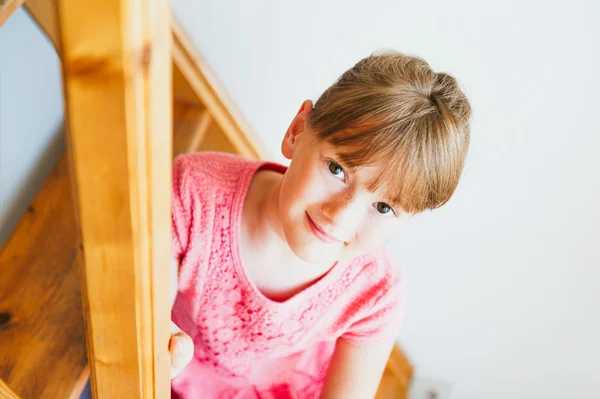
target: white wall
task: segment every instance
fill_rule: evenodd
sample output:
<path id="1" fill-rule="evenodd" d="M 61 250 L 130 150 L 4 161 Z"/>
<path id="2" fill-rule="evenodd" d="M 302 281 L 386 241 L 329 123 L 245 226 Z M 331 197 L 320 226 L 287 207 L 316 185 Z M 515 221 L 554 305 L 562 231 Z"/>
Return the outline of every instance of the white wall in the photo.
<path id="1" fill-rule="evenodd" d="M 434 69 L 457 75 L 473 105 L 472 146 L 462 182 L 452 201 L 443 209 L 414 218 L 390 247 L 405 266 L 409 290 L 406 325 L 399 341 L 415 366 L 417 375 L 449 381 L 453 398 L 481 399 L 532 398 L 600 398 L 600 210 L 600 132 L 598 116 L 600 109 L 600 4 L 592 1 L 555 2 L 401 1 L 208 1 L 174 0 L 175 12 L 276 161 L 283 161 L 278 148 L 285 129 L 304 98 L 314 99 L 346 69 L 377 48 L 390 47 L 426 58 Z"/>
<path id="2" fill-rule="evenodd" d="M 62 116 L 63 110 L 59 62 L 54 50 L 45 37 L 36 27 L 23 9 L 19 9 L 0 29 L 0 249 L 9 237 L 24 212 L 52 169 L 57 159 L 64 152 L 64 136 L 62 132 Z"/>

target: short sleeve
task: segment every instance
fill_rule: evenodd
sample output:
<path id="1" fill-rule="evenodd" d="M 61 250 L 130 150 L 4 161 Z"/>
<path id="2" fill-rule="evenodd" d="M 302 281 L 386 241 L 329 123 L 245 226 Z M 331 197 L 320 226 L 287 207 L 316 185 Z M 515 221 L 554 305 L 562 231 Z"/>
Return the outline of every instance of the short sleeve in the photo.
<path id="1" fill-rule="evenodd" d="M 193 209 L 188 177 L 189 171 L 188 163 L 185 156 L 179 156 L 173 161 L 172 176 L 172 202 L 171 206 L 172 216 L 171 241 L 171 256 L 179 260 L 187 251 L 190 238 L 190 234 Z"/>
<path id="2" fill-rule="evenodd" d="M 341 337 L 344 340 L 356 345 L 362 345 L 386 339 L 393 339 L 398 337 L 403 323 L 406 295 L 406 291 L 403 276 L 398 266 L 394 265 L 390 265 L 392 271 L 387 276 L 386 284 L 383 284 L 380 294 L 367 314 L 352 324 L 348 329 Z"/>

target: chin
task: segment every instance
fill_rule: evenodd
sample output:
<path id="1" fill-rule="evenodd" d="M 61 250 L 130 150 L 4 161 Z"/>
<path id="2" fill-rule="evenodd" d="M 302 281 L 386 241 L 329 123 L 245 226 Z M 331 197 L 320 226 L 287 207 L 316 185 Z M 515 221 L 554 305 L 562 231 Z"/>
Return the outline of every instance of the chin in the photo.
<path id="1" fill-rule="evenodd" d="M 311 237 L 312 232 L 301 231 L 303 226 L 301 223 L 300 226 L 294 226 L 290 228 L 284 226 L 283 230 L 287 244 L 294 254 L 303 261 L 313 264 L 328 267 L 338 260 L 340 254 L 333 247 L 327 248 L 327 246 L 332 246 L 335 244 L 328 244 L 320 242 L 316 237 Z"/>

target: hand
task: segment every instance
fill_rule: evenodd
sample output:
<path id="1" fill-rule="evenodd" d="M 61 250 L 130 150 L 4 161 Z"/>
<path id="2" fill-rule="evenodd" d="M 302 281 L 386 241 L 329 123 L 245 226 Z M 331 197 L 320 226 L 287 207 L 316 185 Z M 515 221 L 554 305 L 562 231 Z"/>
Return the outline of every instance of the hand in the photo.
<path id="1" fill-rule="evenodd" d="M 185 367 L 192 359 L 194 352 L 194 347 L 192 339 L 184 332 L 178 328 L 176 324 L 171 321 L 171 336 L 169 344 L 169 350 L 171 357 L 171 379 L 175 378 Z"/>

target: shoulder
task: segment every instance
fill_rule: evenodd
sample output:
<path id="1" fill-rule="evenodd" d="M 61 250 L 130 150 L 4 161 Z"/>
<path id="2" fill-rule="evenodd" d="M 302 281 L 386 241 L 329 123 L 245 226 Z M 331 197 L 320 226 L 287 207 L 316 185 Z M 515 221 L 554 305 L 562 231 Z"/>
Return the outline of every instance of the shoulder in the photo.
<path id="1" fill-rule="evenodd" d="M 360 287 L 346 315 L 350 321 L 341 338 L 354 344 L 361 344 L 372 343 L 380 339 L 388 337 L 392 338 L 397 336 L 401 328 L 404 316 L 405 295 L 406 291 L 403 273 L 399 263 L 394 260 L 386 250 L 379 250 L 360 257 L 356 259 L 360 272 L 356 279 Z"/>
<path id="2" fill-rule="evenodd" d="M 371 252 L 364 256 L 363 265 L 364 270 L 370 275 L 369 282 L 366 288 L 379 298 L 386 295 L 391 296 L 403 296 L 405 291 L 405 282 L 403 269 L 398 261 L 392 257 L 386 249 L 384 248 Z"/>
<path id="3" fill-rule="evenodd" d="M 243 174 L 247 171 L 258 165 L 258 161 L 246 158 L 242 156 L 218 152 L 198 152 L 196 153 L 184 154 L 177 156 L 173 162 L 173 173 L 174 179 L 181 179 L 200 187 L 209 188 L 204 186 L 228 186 L 237 183 Z"/>
<path id="4" fill-rule="evenodd" d="M 212 230 L 211 217 L 215 214 L 217 207 L 224 212 L 228 212 L 237 195 L 242 191 L 238 189 L 251 173 L 258 161 L 231 154 L 214 152 L 199 152 L 180 155 L 173 160 L 172 177 L 172 213 L 174 225 L 183 242 L 189 234 Z"/>
<path id="5" fill-rule="evenodd" d="M 359 257 L 354 260 L 358 272 L 354 280 L 359 289 L 355 291 L 355 304 L 361 304 L 355 308 L 356 313 L 355 317 L 364 317 L 380 311 L 383 309 L 403 309 L 406 296 L 406 288 L 403 269 L 397 261 L 384 249 L 380 249 L 369 253 Z"/>

